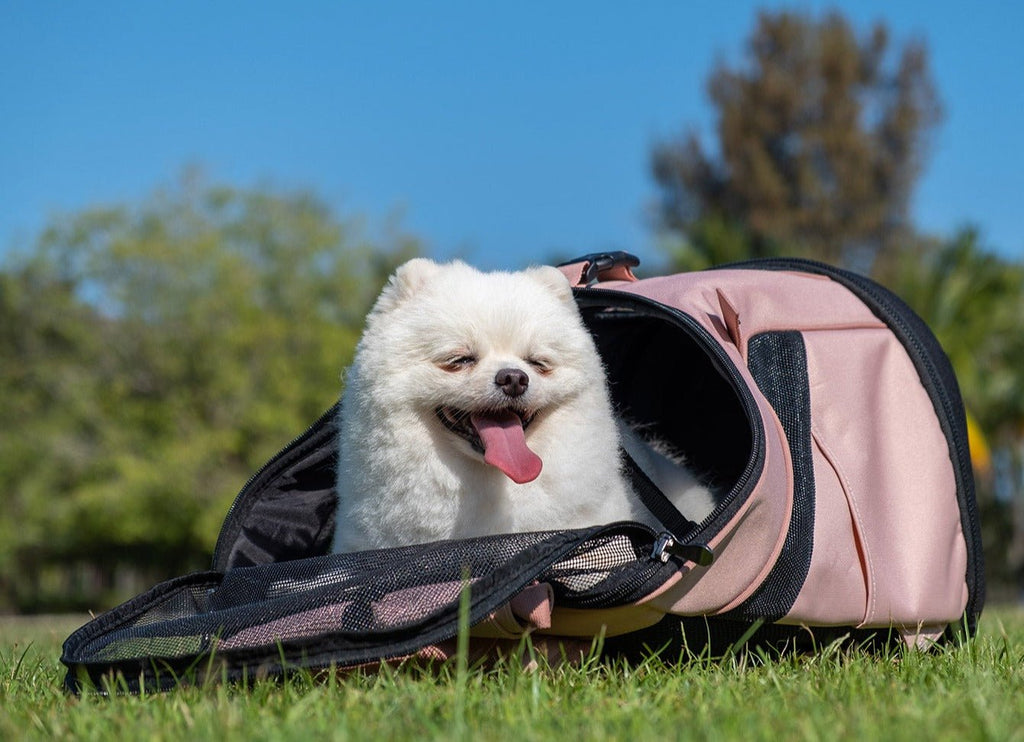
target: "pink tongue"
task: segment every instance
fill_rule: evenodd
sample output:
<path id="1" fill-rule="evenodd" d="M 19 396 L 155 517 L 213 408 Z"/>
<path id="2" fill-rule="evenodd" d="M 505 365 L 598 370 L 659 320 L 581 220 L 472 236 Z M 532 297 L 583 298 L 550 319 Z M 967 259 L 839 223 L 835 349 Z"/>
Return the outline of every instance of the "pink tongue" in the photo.
<path id="1" fill-rule="evenodd" d="M 527 447 L 521 419 L 510 410 L 485 413 L 472 413 L 471 420 L 483 444 L 485 451 L 484 458 L 485 462 L 499 469 L 518 484 L 530 482 L 540 475 L 543 460 Z"/>

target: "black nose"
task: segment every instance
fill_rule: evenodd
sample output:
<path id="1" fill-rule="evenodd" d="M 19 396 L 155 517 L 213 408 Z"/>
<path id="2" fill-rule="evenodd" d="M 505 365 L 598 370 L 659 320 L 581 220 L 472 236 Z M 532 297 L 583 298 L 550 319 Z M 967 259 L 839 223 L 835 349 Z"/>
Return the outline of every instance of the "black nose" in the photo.
<path id="1" fill-rule="evenodd" d="M 495 383 L 508 397 L 518 397 L 525 393 L 529 384 L 529 377 L 524 371 L 514 368 L 504 368 L 497 372 L 495 378 Z"/>

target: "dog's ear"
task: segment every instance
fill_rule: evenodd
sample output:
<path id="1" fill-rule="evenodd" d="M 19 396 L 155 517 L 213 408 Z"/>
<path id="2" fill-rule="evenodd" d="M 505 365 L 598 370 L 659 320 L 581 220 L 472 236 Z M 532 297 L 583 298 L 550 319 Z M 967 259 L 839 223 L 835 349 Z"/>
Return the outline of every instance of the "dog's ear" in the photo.
<path id="1" fill-rule="evenodd" d="M 374 307 L 374 311 L 385 311 L 396 306 L 403 301 L 416 293 L 439 272 L 440 266 L 431 260 L 424 258 L 414 258 L 399 266 L 388 281 Z"/>
<path id="2" fill-rule="evenodd" d="M 526 271 L 526 274 L 556 295 L 560 300 L 570 303 L 574 302 L 571 286 L 568 279 L 561 271 L 551 266 L 532 267 Z"/>

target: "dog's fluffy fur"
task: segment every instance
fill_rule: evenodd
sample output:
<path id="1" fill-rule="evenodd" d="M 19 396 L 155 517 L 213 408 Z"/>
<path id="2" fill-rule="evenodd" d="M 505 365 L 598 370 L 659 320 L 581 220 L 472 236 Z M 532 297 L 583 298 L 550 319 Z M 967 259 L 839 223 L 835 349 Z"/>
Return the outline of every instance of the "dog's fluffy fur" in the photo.
<path id="1" fill-rule="evenodd" d="M 460 262 L 442 265 L 416 258 L 397 269 L 371 311 L 352 366 L 347 372 L 341 407 L 340 454 L 337 487 L 339 495 L 334 550 L 342 552 L 499 533 L 570 528 L 621 520 L 654 521 L 632 492 L 620 472 L 620 443 L 690 517 L 702 517 L 713 506 L 709 493 L 682 467 L 652 449 L 615 421 L 600 359 L 576 308 L 567 279 L 556 268 L 542 267 L 514 273 L 482 273 Z"/>

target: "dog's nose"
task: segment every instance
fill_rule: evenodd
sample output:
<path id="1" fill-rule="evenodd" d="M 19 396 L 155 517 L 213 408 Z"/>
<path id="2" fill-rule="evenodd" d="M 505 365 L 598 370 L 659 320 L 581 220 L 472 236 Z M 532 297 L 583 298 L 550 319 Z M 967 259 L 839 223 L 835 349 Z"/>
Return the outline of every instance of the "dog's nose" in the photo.
<path id="1" fill-rule="evenodd" d="M 495 383 L 508 397 L 518 397 L 525 393 L 529 384 L 529 377 L 524 371 L 514 368 L 504 368 L 497 372 L 495 378 Z"/>

